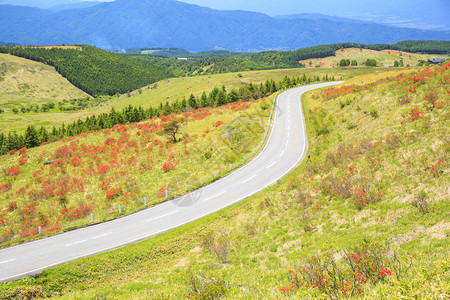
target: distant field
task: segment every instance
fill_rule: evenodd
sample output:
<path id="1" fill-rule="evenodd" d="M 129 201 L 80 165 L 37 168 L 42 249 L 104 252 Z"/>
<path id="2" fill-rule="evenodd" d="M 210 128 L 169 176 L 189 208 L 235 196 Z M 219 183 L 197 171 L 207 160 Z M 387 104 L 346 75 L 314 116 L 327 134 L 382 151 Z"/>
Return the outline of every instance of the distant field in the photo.
<path id="1" fill-rule="evenodd" d="M 337 50 L 335 56 L 317 59 L 310 59 L 299 61 L 308 68 L 314 68 L 319 65 L 322 68 L 331 68 L 336 67 L 342 59 L 357 60 L 358 67 L 362 66 L 364 61 L 368 59 L 376 59 L 378 64 L 392 66 L 394 65 L 395 61 L 403 60 L 405 66 L 417 66 L 420 60 L 426 60 L 433 59 L 436 57 L 449 57 L 444 55 L 434 55 L 411 53 L 394 50 L 386 50 L 378 51 L 366 49 L 353 48 Z"/>
<path id="2" fill-rule="evenodd" d="M 153 54 L 161 51 L 158 50 L 145 50 L 140 53 L 142 54 Z"/>
<path id="3" fill-rule="evenodd" d="M 62 49 L 73 49 L 81 51 L 82 49 L 82 47 L 70 45 L 52 45 L 48 46 L 32 46 L 32 48 L 38 48 L 51 49 L 55 48 Z"/>
<path id="4" fill-rule="evenodd" d="M 302 68 L 292 69 L 271 70 L 242 72 L 190 77 L 174 78 L 164 80 L 145 88 L 132 92 L 130 97 L 126 94 L 114 99 L 107 106 L 113 105 L 116 108 L 122 108 L 130 104 L 137 106 L 142 105 L 143 107 L 156 106 L 167 101 L 171 102 L 177 100 L 182 100 L 183 97 L 188 98 L 190 94 L 200 97 L 203 91 L 208 93 L 216 87 L 220 87 L 225 86 L 229 91 L 233 88 L 237 89 L 242 86 L 251 83 L 258 84 L 269 79 L 276 81 L 280 81 L 286 76 L 303 76 L 304 73 L 307 76 L 318 76 L 322 77 L 326 75 L 333 76 L 337 79 L 343 78 L 347 79 L 358 75 L 378 71 L 373 69 L 354 69 L 350 70 L 332 69 L 309 70 Z"/>

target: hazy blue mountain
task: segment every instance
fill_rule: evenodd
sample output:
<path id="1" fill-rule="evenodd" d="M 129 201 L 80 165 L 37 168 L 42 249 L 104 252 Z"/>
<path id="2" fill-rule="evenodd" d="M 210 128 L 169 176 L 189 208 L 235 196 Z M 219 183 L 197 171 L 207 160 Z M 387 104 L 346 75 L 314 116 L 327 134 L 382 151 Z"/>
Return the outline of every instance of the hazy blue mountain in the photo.
<path id="1" fill-rule="evenodd" d="M 101 3 L 102 2 L 94 1 L 84 1 L 75 3 L 62 4 L 56 5 L 49 8 L 49 10 L 53 11 L 54 12 L 58 12 L 63 10 L 78 9 L 91 7 L 97 5 Z"/>
<path id="2" fill-rule="evenodd" d="M 316 13 L 303 13 L 301 14 L 280 15 L 273 18 L 278 19 L 283 19 L 288 20 L 303 19 L 318 20 L 323 19 L 335 22 L 364 22 L 364 21 L 353 19 L 334 16 L 330 16 L 322 14 Z"/>
<path id="3" fill-rule="evenodd" d="M 66 4 L 71 3 L 78 3 L 83 1 L 77 0 L 0 0 L 0 5 L 8 4 L 12 5 L 23 6 L 35 7 L 39 8 L 48 9 L 56 5 Z"/>
<path id="4" fill-rule="evenodd" d="M 0 41 L 0 46 L 8 46 L 19 45 L 16 43 L 12 42 L 8 42 L 8 43 Z"/>
<path id="5" fill-rule="evenodd" d="M 107 49 L 118 49 L 156 47 L 181 48 L 193 51 L 211 50 L 256 51 L 272 49 L 287 50 L 327 43 L 354 42 L 367 44 L 380 43 L 395 43 L 402 40 L 450 40 L 450 32 L 427 31 L 354 21 L 331 20 L 324 18 L 310 18 L 278 19 L 259 13 L 240 11 L 220 11 L 172 0 L 119 0 L 115 2 L 103 3 L 92 7 L 54 12 L 32 8 L 12 6 L 0 6 L 0 40 L 7 42 L 12 41 L 24 44 L 62 44 L 84 43 Z"/>

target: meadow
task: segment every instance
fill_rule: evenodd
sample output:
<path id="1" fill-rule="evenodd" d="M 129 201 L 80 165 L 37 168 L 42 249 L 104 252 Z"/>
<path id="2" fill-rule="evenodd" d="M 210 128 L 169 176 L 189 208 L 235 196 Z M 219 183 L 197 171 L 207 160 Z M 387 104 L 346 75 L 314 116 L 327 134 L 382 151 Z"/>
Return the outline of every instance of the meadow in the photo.
<path id="1" fill-rule="evenodd" d="M 38 106 L 50 103 L 56 104 L 67 99 L 74 99 L 87 97 L 88 95 L 74 86 L 66 79 L 56 72 L 54 68 L 40 63 L 7 54 L 0 54 L 0 107 L 4 112 L 0 114 L 0 132 L 7 132 L 14 129 L 23 129 L 24 124 L 33 123 L 37 125 L 47 125 L 51 124 L 51 118 L 45 119 L 46 113 L 42 113 L 35 109 Z M 27 113 L 21 113 L 20 108 L 28 108 L 31 110 Z M 13 109 L 18 109 L 17 113 L 13 113 Z"/>
<path id="2" fill-rule="evenodd" d="M 256 148 L 264 134 L 273 98 L 264 98 L 257 101 L 237 102 L 214 108 L 205 108 L 154 118 L 143 122 L 124 125 L 119 124 L 110 129 L 84 133 L 36 148 L 11 151 L 1 158 L 0 203 L 0 246 L 6 246 L 25 240 L 35 239 L 40 231 L 46 236 L 73 228 L 118 217 L 173 198 L 211 182 L 245 163 L 242 159 L 246 155 L 248 160 L 254 155 L 250 150 Z M 96 215 L 91 221 L 90 214 Z"/>
<path id="3" fill-rule="evenodd" d="M 51 67 L 43 64 L 5 54 L 0 54 L 5 64 L 10 66 L 2 77 L 0 93 L 1 109 L 5 111 L 0 114 L 0 132 L 6 134 L 13 130 L 22 134 L 28 126 L 43 126 L 50 131 L 53 126 L 57 127 L 98 114 L 111 112 L 111 107 L 119 111 L 131 104 L 136 107 L 142 106 L 143 108 L 156 107 L 162 103 L 180 101 L 188 99 L 191 94 L 199 98 L 203 92 L 209 93 L 215 88 L 225 86 L 227 90 L 236 89 L 249 83 L 258 84 L 262 83 L 269 79 L 280 81 L 286 76 L 306 76 L 310 77 L 327 75 L 331 77 L 348 79 L 358 75 L 375 71 L 371 68 L 361 68 L 348 70 L 330 69 L 315 69 L 309 70 L 304 68 L 279 70 L 253 71 L 202 76 L 173 78 L 160 81 L 137 90 L 117 96 L 101 96 L 93 98 L 72 85 Z M 44 112 L 40 109 L 33 109 L 49 102 L 54 103 L 54 107 Z M 61 101 L 63 108 L 72 107 L 73 110 L 60 110 L 58 105 Z M 24 113 L 21 108 L 32 108 Z M 83 109 L 79 110 L 79 102 L 82 102 Z M 15 108 L 18 112 L 14 113 Z"/>
<path id="4" fill-rule="evenodd" d="M 450 64 L 440 67 L 428 67 L 363 75 L 339 86 L 311 92 L 303 98 L 308 130 L 310 161 L 305 161 L 293 172 L 273 186 L 233 206 L 197 221 L 140 243 L 73 262 L 45 271 L 39 276 L 0 285 L 1 298 L 58 296 L 64 299 L 170 299 L 191 298 L 196 299 L 243 298 L 286 299 L 291 298 L 312 299 L 339 298 L 400 299 L 431 299 L 447 297 L 450 286 L 448 267 L 450 223 L 448 218 L 449 150 L 448 130 L 450 91 Z"/>
<path id="5" fill-rule="evenodd" d="M 384 50 L 378 51 L 369 49 L 349 48 L 343 48 L 345 49 L 336 50 L 335 56 L 325 57 L 327 58 L 307 59 L 299 62 L 303 64 L 308 68 L 314 68 L 318 67 L 323 68 L 331 68 L 338 67 L 341 59 L 356 60 L 357 64 L 355 67 L 361 67 L 367 59 L 375 59 L 378 65 L 385 66 L 394 66 L 395 61 L 400 62 L 401 60 L 404 66 L 416 66 L 421 62 L 427 62 L 437 57 L 447 58 L 449 55 L 437 55 L 414 53 L 396 50 Z"/>

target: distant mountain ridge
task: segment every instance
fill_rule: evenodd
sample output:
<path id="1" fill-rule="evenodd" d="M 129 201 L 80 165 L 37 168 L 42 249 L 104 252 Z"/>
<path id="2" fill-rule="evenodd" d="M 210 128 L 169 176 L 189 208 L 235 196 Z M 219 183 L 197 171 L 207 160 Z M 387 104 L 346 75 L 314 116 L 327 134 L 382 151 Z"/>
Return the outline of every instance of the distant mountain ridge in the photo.
<path id="1" fill-rule="evenodd" d="M 61 4 L 50 7 L 49 10 L 54 11 L 52 12 L 57 12 L 65 10 L 74 9 L 79 9 L 86 8 L 98 5 L 102 3 L 103 2 L 93 1 L 82 1 L 84 2 L 77 3 Z"/>
<path id="2" fill-rule="evenodd" d="M 450 40 L 450 32 L 430 31 L 397 27 L 356 21 L 314 17 L 273 18 L 261 13 L 242 11 L 222 11 L 185 3 L 173 0 L 118 0 L 114 2 L 107 2 L 86 8 L 73 9 L 54 12 L 48 10 L 26 7 L 6 5 L 0 6 L 0 40 L 6 42 L 13 41 L 22 44 L 88 44 L 107 49 L 119 49 L 153 47 L 182 48 L 190 51 L 217 50 L 226 50 L 246 52 L 269 50 L 289 50 L 322 44 L 352 42 L 368 44 L 381 43 L 394 43 L 404 40 Z"/>

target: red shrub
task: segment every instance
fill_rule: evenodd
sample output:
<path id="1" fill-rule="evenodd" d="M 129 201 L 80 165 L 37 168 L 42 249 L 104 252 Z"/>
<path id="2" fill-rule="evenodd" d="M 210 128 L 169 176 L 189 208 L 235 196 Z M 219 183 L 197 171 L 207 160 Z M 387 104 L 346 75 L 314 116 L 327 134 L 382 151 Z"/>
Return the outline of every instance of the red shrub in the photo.
<path id="1" fill-rule="evenodd" d="M 410 116 L 409 120 L 413 122 L 419 119 L 423 119 L 423 116 L 424 112 L 417 109 L 418 108 L 413 108 L 409 114 Z"/>
<path id="2" fill-rule="evenodd" d="M 21 174 L 19 173 L 23 173 L 22 172 L 19 167 L 12 167 L 8 169 L 8 174 L 11 176 L 15 176 Z"/>

